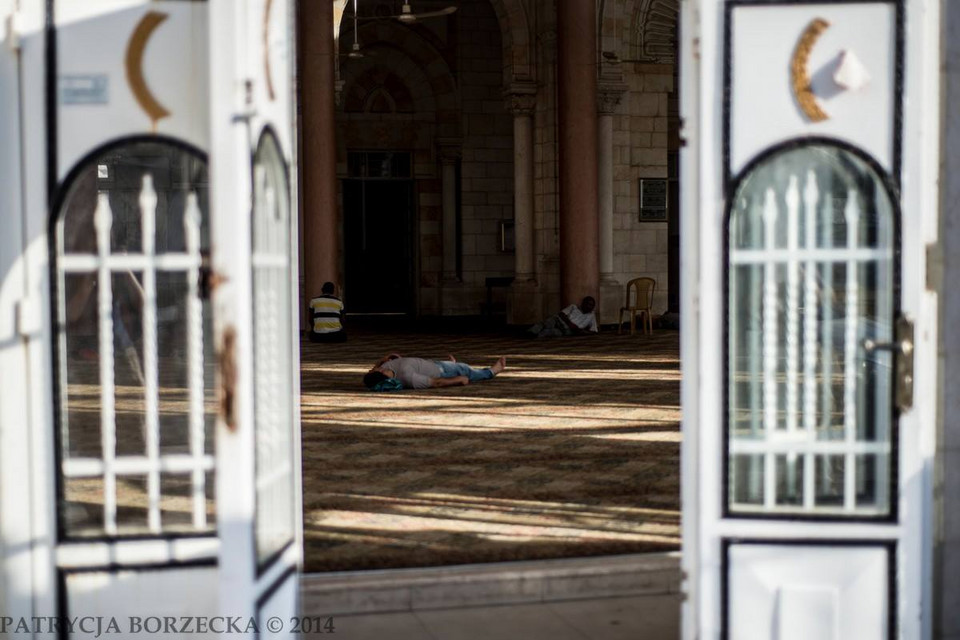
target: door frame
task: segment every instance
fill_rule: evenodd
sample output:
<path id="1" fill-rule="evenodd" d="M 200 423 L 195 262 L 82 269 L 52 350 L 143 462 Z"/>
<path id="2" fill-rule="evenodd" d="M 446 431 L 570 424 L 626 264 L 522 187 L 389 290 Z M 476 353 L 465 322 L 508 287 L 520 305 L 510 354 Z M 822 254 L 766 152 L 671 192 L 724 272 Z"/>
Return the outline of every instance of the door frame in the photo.
<path id="1" fill-rule="evenodd" d="M 936 243 L 938 222 L 940 6 L 936 0 L 879 0 L 883 4 L 894 4 L 903 25 L 903 116 L 897 127 L 902 141 L 899 206 L 905 217 L 920 211 L 919 220 L 903 219 L 901 240 L 900 305 L 915 320 L 914 407 L 900 417 L 899 523 L 886 524 L 777 521 L 723 517 L 725 369 L 725 279 L 727 272 L 724 257 L 726 150 L 729 141 L 723 109 L 729 67 L 725 52 L 731 32 L 727 19 L 729 7 L 751 4 L 748 0 L 692 0 L 681 4 L 681 136 L 688 143 L 681 149 L 681 210 L 694 213 L 681 216 L 681 249 L 683 256 L 681 279 L 682 426 L 681 485 L 683 512 L 683 639 L 725 637 L 724 593 L 726 544 L 731 540 L 802 541 L 806 544 L 834 544 L 836 536 L 877 542 L 900 539 L 892 572 L 903 577 L 896 586 L 898 627 L 890 632 L 904 638 L 928 638 L 932 631 L 933 467 L 936 440 L 937 338 L 936 297 L 927 285 L 927 247 Z M 802 4 L 783 0 L 770 7 Z M 830 5 L 853 1 L 808 3 Z"/>
<path id="2" fill-rule="evenodd" d="M 22 375 L 6 379 L 0 392 L 0 474 L 5 478 L 16 478 L 16 482 L 0 481 L 0 609 L 8 616 L 57 616 L 56 571 L 54 560 L 56 524 L 54 501 L 53 433 L 52 366 L 49 315 L 49 259 L 46 240 L 50 191 L 47 149 L 51 132 L 49 128 L 46 42 L 49 37 L 45 3 L 38 0 L 7 0 L 0 9 L 0 18 L 8 29 L 0 59 L 15 78 L 11 92 L 5 93 L 1 110 L 11 116 L 2 126 L 12 135 L 0 165 L 0 174 L 6 181 L 4 231 L 0 245 L 0 253 L 11 260 L 0 262 L 2 287 L 0 291 L 0 357 L 4 371 L 19 371 Z"/>

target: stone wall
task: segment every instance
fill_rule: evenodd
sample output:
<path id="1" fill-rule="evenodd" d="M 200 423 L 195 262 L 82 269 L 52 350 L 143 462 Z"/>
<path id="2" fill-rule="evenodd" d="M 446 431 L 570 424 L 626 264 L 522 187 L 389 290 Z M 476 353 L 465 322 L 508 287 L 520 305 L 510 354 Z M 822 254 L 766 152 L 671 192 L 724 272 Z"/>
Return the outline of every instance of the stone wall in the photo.
<path id="1" fill-rule="evenodd" d="M 514 276 L 514 254 L 500 250 L 501 222 L 513 220 L 513 117 L 506 104 L 504 47 L 519 38 L 503 20 L 516 15 L 518 4 L 501 0 L 462 0 L 453 19 L 431 19 L 409 26 L 377 21 L 360 29 L 363 48 L 381 55 L 343 64 L 345 86 L 338 116 L 338 145 L 341 177 L 345 177 L 348 150 L 395 150 L 413 153 L 416 200 L 416 264 L 410 266 L 417 279 L 418 312 L 423 315 L 474 315 L 480 313 L 487 294 L 484 280 L 492 276 Z M 676 147 L 674 65 L 624 63 L 614 66 L 602 64 L 601 85 L 609 75 L 626 90 L 613 115 L 614 234 L 612 280 L 602 288 L 600 321 L 614 323 L 629 279 L 646 275 L 657 280 L 654 313 L 666 311 L 669 288 L 667 258 L 667 222 L 639 222 L 639 179 L 668 177 L 668 150 Z M 533 66 L 537 94 L 533 116 L 534 146 L 534 205 L 533 236 L 536 285 L 523 291 L 539 318 L 573 301 L 559 300 L 559 210 L 555 3 L 533 2 L 523 7 L 533 43 Z M 442 154 L 456 153 L 459 162 L 457 278 L 443 278 Z M 605 0 L 617 13 L 605 13 L 602 46 L 613 48 L 622 59 L 634 55 L 633 0 Z M 371 110 L 370 91 L 385 91 L 390 97 L 375 100 L 376 108 Z M 495 306 L 507 301 L 506 290 L 494 290 Z M 389 79 L 375 71 L 380 67 L 391 71 Z M 357 83 L 362 84 L 363 100 L 355 96 Z"/>
<path id="2" fill-rule="evenodd" d="M 668 99 L 673 87 L 673 66 L 656 64 L 627 64 L 622 77 L 628 87 L 614 118 L 614 276 L 621 285 L 633 278 L 644 276 L 656 279 L 657 283 L 653 306 L 654 313 L 659 314 L 666 310 L 669 285 L 667 274 L 667 222 L 640 222 L 640 178 L 668 178 L 668 130 L 669 126 Z M 618 300 L 613 307 L 619 308 L 623 302 Z M 609 301 L 605 301 L 604 309 L 609 310 Z"/>
<path id="3" fill-rule="evenodd" d="M 492 7 L 487 0 L 472 0 L 459 3 L 458 76 L 460 85 L 462 146 L 460 170 L 460 215 L 461 233 L 460 284 L 444 286 L 444 315 L 479 314 L 486 295 L 485 281 L 488 276 L 513 276 L 514 260 L 512 253 L 501 252 L 499 238 L 501 221 L 513 221 L 513 145 L 512 116 L 507 112 L 503 95 L 502 48 L 500 28 Z"/>

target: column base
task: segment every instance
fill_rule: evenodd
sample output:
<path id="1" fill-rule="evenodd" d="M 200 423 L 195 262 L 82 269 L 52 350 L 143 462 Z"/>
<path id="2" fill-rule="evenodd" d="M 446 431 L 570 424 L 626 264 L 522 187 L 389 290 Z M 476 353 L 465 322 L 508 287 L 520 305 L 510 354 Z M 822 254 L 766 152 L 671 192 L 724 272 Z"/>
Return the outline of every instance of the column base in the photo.
<path id="1" fill-rule="evenodd" d="M 614 324 L 618 321 L 619 309 L 623 306 L 625 298 L 625 288 L 618 281 L 607 275 L 602 275 L 600 283 L 599 292 L 600 299 L 598 302 L 598 322 L 601 324 Z"/>
<path id="2" fill-rule="evenodd" d="M 521 276 L 511 285 L 507 300 L 507 323 L 513 325 L 532 325 L 542 320 L 542 295 L 538 283 L 531 277 Z"/>
<path id="3" fill-rule="evenodd" d="M 463 283 L 455 276 L 442 276 L 439 287 L 440 309 L 440 315 L 444 316 L 449 315 L 460 315 L 462 312 L 464 293 Z"/>

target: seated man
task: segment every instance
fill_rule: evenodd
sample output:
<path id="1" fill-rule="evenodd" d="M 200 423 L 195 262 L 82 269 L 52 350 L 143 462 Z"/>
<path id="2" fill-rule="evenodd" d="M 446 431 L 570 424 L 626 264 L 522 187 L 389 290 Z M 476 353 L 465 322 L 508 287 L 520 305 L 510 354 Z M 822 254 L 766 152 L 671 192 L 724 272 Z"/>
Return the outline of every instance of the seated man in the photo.
<path id="1" fill-rule="evenodd" d="M 310 307 L 312 318 L 312 326 L 308 338 L 313 342 L 346 342 L 347 336 L 343 324 L 344 305 L 340 298 L 335 295 L 335 285 L 331 282 L 325 282 L 321 289 L 321 295 L 310 300 Z"/>
<path id="2" fill-rule="evenodd" d="M 363 382 L 370 390 L 381 390 L 390 388 L 383 385 L 386 380 L 391 379 L 399 381 L 403 388 L 418 389 L 464 385 L 474 382 L 491 379 L 504 370 L 506 362 L 504 357 L 499 358 L 493 366 L 483 369 L 475 369 L 464 363 L 459 363 L 451 354 L 448 361 L 436 361 L 413 357 L 402 357 L 397 353 L 385 355 L 364 377 Z"/>
<path id="3" fill-rule="evenodd" d="M 557 314 L 548 318 L 544 322 L 534 325 L 527 332 L 538 338 L 578 335 L 585 335 L 596 334 L 598 330 L 596 318 L 594 312 L 596 303 L 593 297 L 587 295 L 578 306 L 572 304 L 562 310 Z"/>

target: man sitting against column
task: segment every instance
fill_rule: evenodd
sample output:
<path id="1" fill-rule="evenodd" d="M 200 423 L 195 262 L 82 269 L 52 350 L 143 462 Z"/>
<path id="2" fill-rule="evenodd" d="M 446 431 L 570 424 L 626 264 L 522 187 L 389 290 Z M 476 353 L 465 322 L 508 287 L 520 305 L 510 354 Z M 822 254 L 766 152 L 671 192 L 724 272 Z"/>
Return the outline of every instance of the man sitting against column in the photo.
<path id="1" fill-rule="evenodd" d="M 596 305 L 595 298 L 588 296 L 582 300 L 579 306 L 571 304 L 556 314 L 549 317 L 541 323 L 534 325 L 528 330 L 528 334 L 534 337 L 541 338 L 577 335 L 595 335 L 598 331 L 597 321 L 594 312 Z"/>
<path id="2" fill-rule="evenodd" d="M 320 296 L 311 299 L 310 304 L 312 326 L 309 335 L 310 340 L 314 342 L 344 342 L 347 338 L 343 325 L 343 317 L 344 305 L 340 298 L 335 295 L 335 284 L 327 281 L 322 287 Z"/>

